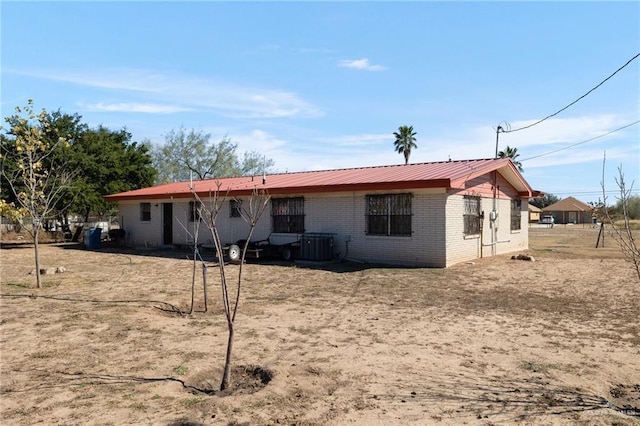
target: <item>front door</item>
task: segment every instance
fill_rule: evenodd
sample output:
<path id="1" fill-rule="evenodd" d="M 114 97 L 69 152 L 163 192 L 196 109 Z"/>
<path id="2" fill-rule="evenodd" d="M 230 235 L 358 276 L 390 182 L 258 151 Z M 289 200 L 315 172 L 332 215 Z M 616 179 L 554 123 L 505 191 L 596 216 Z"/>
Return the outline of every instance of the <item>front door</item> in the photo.
<path id="1" fill-rule="evenodd" d="M 173 203 L 163 203 L 163 227 L 162 225 L 163 231 L 163 244 L 168 245 L 173 243 L 172 237 L 173 235 L 173 215 L 172 211 Z"/>

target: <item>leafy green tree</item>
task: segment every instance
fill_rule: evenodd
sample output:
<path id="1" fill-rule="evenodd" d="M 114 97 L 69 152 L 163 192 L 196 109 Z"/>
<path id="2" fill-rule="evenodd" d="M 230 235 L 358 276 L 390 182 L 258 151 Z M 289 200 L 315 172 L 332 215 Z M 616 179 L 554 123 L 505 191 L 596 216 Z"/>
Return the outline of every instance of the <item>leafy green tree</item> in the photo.
<path id="1" fill-rule="evenodd" d="M 560 201 L 560 198 L 553 194 L 549 193 L 543 195 L 543 197 L 539 198 L 532 198 L 529 200 L 530 204 L 542 209 L 559 201 Z"/>
<path id="2" fill-rule="evenodd" d="M 132 135 L 124 129 L 115 132 L 100 125 L 97 129 L 85 129 L 64 153 L 69 159 L 69 163 L 78 174 L 70 194 L 73 200 L 68 209 L 69 211 L 82 214 L 87 222 L 89 214 L 103 215 L 108 213 L 112 206 L 104 201 L 103 196 L 150 186 L 154 183 L 156 172 L 153 166 L 151 156 L 146 145 L 131 141 Z"/>
<path id="3" fill-rule="evenodd" d="M 235 175 L 249 176 L 254 175 L 260 175 L 264 173 L 268 173 L 273 170 L 274 162 L 272 159 L 268 159 L 257 151 L 250 151 L 244 153 L 239 172 Z"/>
<path id="4" fill-rule="evenodd" d="M 47 168 L 51 162 L 59 164 L 66 163 L 67 155 L 63 152 L 77 139 L 78 135 L 87 129 L 87 126 L 80 122 L 81 118 L 78 114 L 73 115 L 64 114 L 59 111 L 60 110 L 50 113 L 44 110 L 40 113 L 40 120 L 48 124 L 45 126 L 40 126 L 40 135 L 41 139 L 54 149 L 43 159 L 43 167 Z M 10 155 L 5 158 L 3 165 L 5 172 L 0 178 L 2 181 L 0 185 L 0 190 L 1 198 L 12 204 L 16 203 L 16 197 L 11 188 L 6 180 L 5 175 L 11 175 L 16 172 L 15 168 L 14 155 Z M 10 125 L 6 135 L 2 134 L 0 137 L 3 141 L 3 146 L 15 150 L 15 140 L 7 140 L 7 136 L 15 136 L 16 129 L 13 128 L 20 125 L 15 116 L 5 118 L 5 121 Z M 19 190 L 24 183 L 19 182 L 13 182 L 14 186 Z M 69 201 L 63 195 L 58 201 L 58 203 Z M 64 138 L 66 144 L 59 144 L 58 141 L 60 137 Z"/>
<path id="5" fill-rule="evenodd" d="M 181 127 L 168 133 L 165 137 L 165 143 L 152 148 L 153 163 L 158 173 L 156 183 L 160 183 L 187 181 L 192 178 L 199 180 L 214 178 L 256 174 L 268 171 L 273 167 L 273 160 L 265 158 L 255 151 L 245 153 L 242 159 L 238 157 L 236 144 L 229 138 L 225 136 L 219 143 L 211 142 L 211 135 L 200 130 L 192 129 L 188 131 Z"/>
<path id="6" fill-rule="evenodd" d="M 627 218 L 633 220 L 640 219 L 640 196 L 633 196 L 628 194 L 626 198 L 618 198 L 614 208 L 615 214 L 621 217 L 624 217 L 626 211 Z"/>
<path id="7" fill-rule="evenodd" d="M 80 115 L 63 113 L 59 110 L 52 113 L 42 112 L 42 118 L 48 125 L 41 128 L 41 138 L 53 148 L 48 156 L 43 159 L 43 167 L 47 168 L 51 164 L 66 164 L 68 170 L 74 170 L 74 178 L 59 194 L 47 220 L 57 219 L 66 224 L 70 214 L 81 214 L 87 222 L 89 214 L 103 215 L 113 207 L 103 200 L 104 195 L 131 190 L 153 185 L 156 173 L 147 146 L 131 141 L 131 134 L 125 130 L 113 131 L 101 126 L 95 129 L 90 129 L 87 124 L 83 123 Z M 9 203 L 15 203 L 15 196 L 6 190 L 7 184 L 3 175 L 2 190 L 2 198 Z M 8 158 L 5 166 L 7 170 L 15 167 Z M 64 137 L 66 144 L 56 144 L 58 137 Z M 22 185 L 19 181 L 15 185 Z"/>
<path id="8" fill-rule="evenodd" d="M 50 115 L 44 110 L 37 114 L 33 108 L 33 101 L 29 100 L 25 108 L 16 107 L 14 115 L 4 119 L 10 125 L 7 133 L 1 140 L 1 153 L 3 184 L 7 184 L 13 194 L 16 204 L 31 220 L 31 227 L 24 227 L 33 239 L 37 288 L 42 288 L 40 271 L 39 248 L 39 237 L 42 226 L 55 212 L 62 195 L 71 181 L 72 177 L 66 164 L 57 160 L 54 154 L 59 147 L 67 145 L 67 141 L 59 135 L 56 141 L 51 141 L 51 136 L 55 131 L 50 120 Z"/>
<path id="9" fill-rule="evenodd" d="M 416 136 L 416 132 L 414 132 L 413 126 L 408 126 L 404 125 L 399 127 L 398 132 L 393 133 L 395 137 L 394 145 L 395 151 L 399 153 L 404 155 L 405 161 L 405 165 L 408 164 L 409 159 L 412 149 L 417 149 L 415 134 Z"/>
<path id="10" fill-rule="evenodd" d="M 0 152 L 2 156 L 2 171 L 0 174 L 0 199 L 4 202 L 5 208 L 14 208 L 17 201 L 17 197 L 9 183 L 6 176 L 13 176 L 16 172 L 16 168 L 17 166 L 13 155 L 8 155 L 7 151 L 12 152 L 15 150 L 15 139 L 7 137 L 5 134 L 0 134 L 0 144 L 2 147 L 2 152 Z M 16 189 L 20 186 L 20 182 L 15 182 Z M 8 212 L 8 209 L 3 211 Z M 17 220 L 20 217 L 16 217 Z"/>
<path id="11" fill-rule="evenodd" d="M 51 113 L 47 113 L 47 120 L 51 124 L 44 136 L 52 142 L 60 135 L 64 138 L 67 143 L 59 145 L 58 144 L 50 157 L 50 161 L 67 164 L 70 170 L 76 169 L 76 165 L 69 165 L 71 146 L 75 145 L 80 136 L 88 130 L 88 126 L 80 120 L 83 118 L 77 114 L 66 114 L 58 110 Z M 75 200 L 76 195 L 79 191 L 74 188 L 78 185 L 77 178 L 82 174 L 74 171 L 74 179 L 61 194 L 55 209 L 55 217 L 49 218 L 53 220 L 57 218 L 62 223 L 68 224 L 68 214 Z"/>
<path id="12" fill-rule="evenodd" d="M 510 158 L 519 171 L 522 172 L 524 171 L 521 162 L 517 161 L 517 157 L 519 157 L 519 154 L 517 148 L 508 146 L 506 146 L 506 147 L 503 151 L 499 151 L 498 156 L 500 158 Z"/>
<path id="13" fill-rule="evenodd" d="M 8 202 L 4 199 L 0 198 L 0 217 L 3 217 L 9 220 L 17 229 L 21 229 L 20 221 L 21 221 L 23 217 L 27 216 L 29 212 L 23 207 L 16 207 L 14 202 Z"/>

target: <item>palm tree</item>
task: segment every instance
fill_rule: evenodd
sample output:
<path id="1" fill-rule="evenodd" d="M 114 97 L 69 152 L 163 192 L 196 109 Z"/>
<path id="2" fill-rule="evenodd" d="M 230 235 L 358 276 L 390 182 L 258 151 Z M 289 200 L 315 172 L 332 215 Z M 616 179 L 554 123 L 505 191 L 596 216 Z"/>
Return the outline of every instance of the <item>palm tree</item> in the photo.
<path id="1" fill-rule="evenodd" d="M 417 148 L 417 146 L 415 142 L 416 138 L 415 139 L 416 132 L 413 131 L 413 127 L 404 125 L 398 128 L 398 132 L 393 133 L 396 139 L 394 143 L 395 151 L 404 155 L 405 159 L 405 164 L 408 164 L 410 154 L 412 149 Z"/>
<path id="2" fill-rule="evenodd" d="M 514 164 L 518 169 L 521 172 L 525 171 L 524 170 L 521 163 L 518 161 L 516 161 L 516 158 L 520 156 L 517 152 L 517 148 L 512 148 L 508 146 L 506 146 L 506 148 L 498 153 L 498 157 L 501 158 L 510 158 Z"/>

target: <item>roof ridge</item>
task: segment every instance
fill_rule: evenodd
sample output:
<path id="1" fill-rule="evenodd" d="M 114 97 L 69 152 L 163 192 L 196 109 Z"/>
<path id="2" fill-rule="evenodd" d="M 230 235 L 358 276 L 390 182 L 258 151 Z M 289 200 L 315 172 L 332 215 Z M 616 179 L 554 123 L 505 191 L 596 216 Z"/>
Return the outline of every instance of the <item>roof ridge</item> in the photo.
<path id="1" fill-rule="evenodd" d="M 396 164 L 372 166 L 346 167 L 333 169 L 307 170 L 275 173 L 265 174 L 266 177 L 298 175 L 306 174 L 323 173 L 344 171 L 365 170 L 404 167 L 419 166 L 440 164 L 461 163 L 474 163 L 493 160 L 502 160 L 502 158 L 483 158 L 479 159 L 449 160 L 403 164 Z M 197 182 L 204 182 L 231 179 L 253 178 L 263 176 L 263 174 L 254 174 L 252 175 L 246 175 L 206 178 Z M 181 182 L 171 182 L 174 183 L 183 183 Z"/>
<path id="2" fill-rule="evenodd" d="M 448 160 L 403 164 L 395 164 L 371 166 L 349 167 L 345 167 L 333 169 L 309 170 L 286 172 L 268 174 L 265 176 L 286 175 L 299 174 L 314 173 L 329 172 L 353 170 L 363 170 L 370 169 L 387 168 L 411 166 L 417 166 L 433 164 L 460 163 L 465 163 L 486 161 L 493 160 L 500 160 L 493 158 L 485 158 L 483 159 L 450 160 Z M 246 176 L 234 176 L 237 178 L 252 176 L 248 175 Z M 259 176 L 258 174 L 253 176 Z"/>

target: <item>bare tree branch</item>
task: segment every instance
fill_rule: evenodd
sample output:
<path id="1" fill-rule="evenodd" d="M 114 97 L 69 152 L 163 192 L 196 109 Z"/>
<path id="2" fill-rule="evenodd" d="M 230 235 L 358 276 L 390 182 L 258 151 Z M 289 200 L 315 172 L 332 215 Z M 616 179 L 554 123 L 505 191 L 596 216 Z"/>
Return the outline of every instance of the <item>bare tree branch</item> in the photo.
<path id="1" fill-rule="evenodd" d="M 629 202 L 633 188 L 633 181 L 628 189 L 624 177 L 622 166 L 618 166 L 618 175 L 615 179 L 619 192 L 618 202 L 621 207 L 622 221 L 622 225 L 617 225 L 615 219 L 610 214 L 609 208 L 607 206 L 607 199 L 604 182 L 605 173 L 606 155 L 603 161 L 601 186 L 603 193 L 602 219 L 606 220 L 610 229 L 609 233 L 619 245 L 624 256 L 632 265 L 640 282 L 640 253 L 633 234 L 633 228 L 630 221 L 629 208 Z"/>

